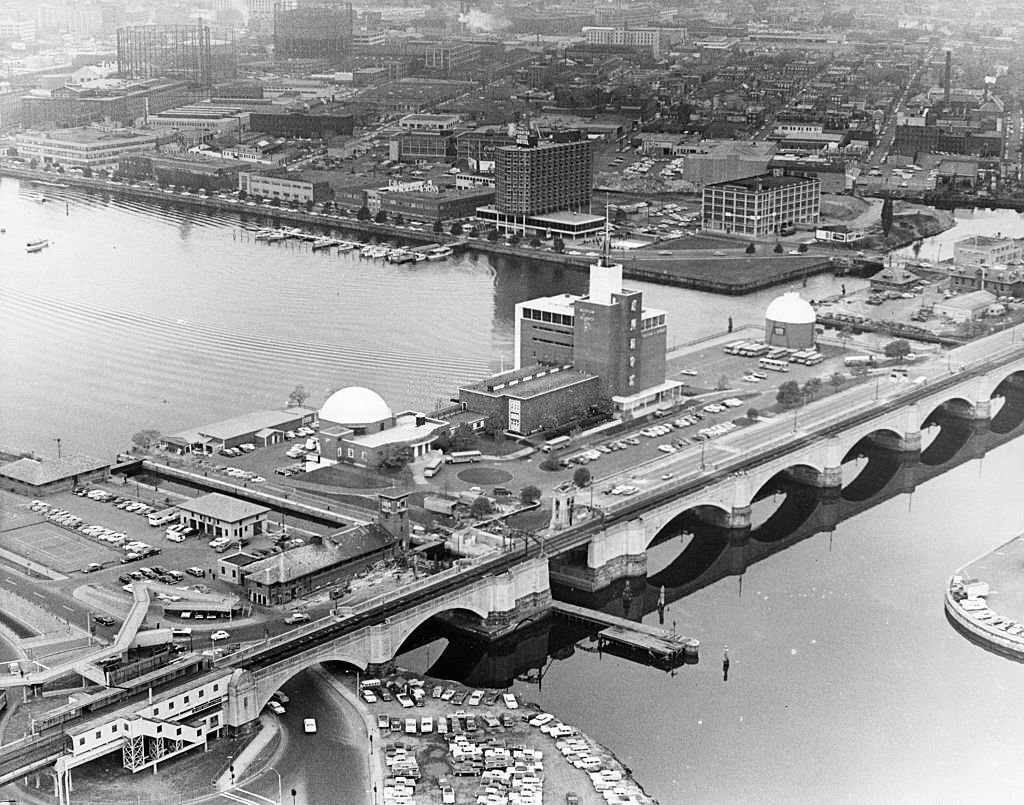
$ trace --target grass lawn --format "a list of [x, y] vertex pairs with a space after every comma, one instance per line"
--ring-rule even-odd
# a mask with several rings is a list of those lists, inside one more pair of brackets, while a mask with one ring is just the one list
[[367, 469], [352, 467], [340, 463], [315, 470], [302, 476], [301, 480], [324, 485], [363, 489], [377, 489], [391, 486], [393, 482], [401, 484], [405, 480], [399, 472], [392, 476]]

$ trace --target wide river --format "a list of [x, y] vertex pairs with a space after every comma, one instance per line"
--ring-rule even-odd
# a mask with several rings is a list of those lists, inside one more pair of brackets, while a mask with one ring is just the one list
[[[877, 505], [746, 570], [672, 604], [665, 618], [702, 641], [702, 662], [671, 674], [583, 650], [563, 651], [543, 665], [542, 686], [517, 680], [513, 688], [612, 748], [661, 803], [935, 803], [959, 799], [1016, 802], [1020, 799], [1019, 747], [1024, 743], [1024, 721], [1013, 709], [1024, 693], [1022, 667], [973, 646], [953, 631], [943, 616], [942, 594], [949, 572], [1024, 530], [1024, 440], [1017, 439]], [[545, 266], [464, 258], [410, 268], [311, 252], [308, 246], [256, 244], [243, 233], [239, 219], [48, 189], [48, 203], [32, 200], [37, 190], [3, 178], [0, 188], [0, 362], [0, 443], [53, 455], [60, 437], [63, 451], [112, 456], [141, 427], [168, 432], [282, 402], [296, 383], [306, 385], [314, 405], [336, 388], [357, 383], [375, 388], [395, 407], [429, 408], [467, 381], [511, 360], [513, 305], [532, 296], [583, 289], [584, 275]], [[644, 289], [646, 303], [669, 311], [670, 344], [724, 330], [727, 319], [755, 323], [777, 290], [735, 299], [631, 282]], [[1021, 216], [998, 213], [961, 216], [962, 232], [1024, 234]], [[651, 572], [670, 563], [681, 547], [674, 539], [651, 552]], [[802, 291], [809, 298], [838, 292], [839, 281], [817, 276]], [[45, 236], [53, 245], [37, 255], [25, 254], [24, 243]], [[437, 640], [413, 656], [435, 660], [445, 644]], [[728, 681], [723, 680], [720, 659], [726, 645], [732, 662]]]

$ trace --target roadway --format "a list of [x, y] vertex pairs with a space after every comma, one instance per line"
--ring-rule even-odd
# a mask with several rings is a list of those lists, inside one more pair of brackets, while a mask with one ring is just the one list
[[[937, 386], [950, 385], [962, 379], [961, 367], [970, 366], [965, 371], [974, 375], [1024, 351], [1024, 324], [949, 351], [945, 362], [937, 361], [918, 367], [909, 364], [908, 380], [891, 382], [887, 371], [864, 383], [793, 409], [788, 413], [709, 441], [705, 441], [614, 474], [593, 479], [591, 486], [592, 504], [607, 518], [647, 507], [650, 496], [690, 491], [720, 476], [789, 450], [806, 440], [819, 437], [852, 417], [861, 420], [930, 395]], [[640, 489], [638, 494], [609, 498], [604, 490], [620, 485], [634, 486]], [[927, 382], [914, 383], [922, 376]]]

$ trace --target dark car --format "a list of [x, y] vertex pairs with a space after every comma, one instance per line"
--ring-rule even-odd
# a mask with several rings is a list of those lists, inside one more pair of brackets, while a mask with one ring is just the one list
[[111, 626], [116, 623], [115, 619], [109, 616], [101, 614], [92, 614], [91, 617], [94, 622], [104, 626]]

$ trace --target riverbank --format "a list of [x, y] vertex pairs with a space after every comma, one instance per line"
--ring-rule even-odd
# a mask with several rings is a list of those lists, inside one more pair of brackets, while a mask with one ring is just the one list
[[[153, 203], [178, 205], [248, 216], [278, 226], [285, 224], [298, 225], [346, 234], [355, 233], [363, 239], [394, 240], [418, 244], [441, 243], [450, 245], [457, 251], [467, 251], [515, 260], [526, 260], [582, 271], [588, 270], [594, 255], [554, 251], [544, 246], [514, 245], [482, 238], [470, 238], [386, 223], [364, 221], [335, 212], [325, 214], [255, 202], [175, 192], [169, 190], [100, 179], [1, 165], [0, 174], [30, 182], [45, 182], [40, 189], [54, 184], [113, 195], [147, 200]], [[746, 242], [734, 241], [730, 244], [737, 254], [709, 256], [706, 249], [662, 249], [656, 254], [650, 250], [613, 253], [613, 258], [622, 262], [624, 278], [726, 295], [742, 295], [833, 270], [833, 259], [827, 255], [768, 254], [748, 255], [742, 252]]]
[[970, 640], [997, 654], [1024, 662], [1024, 571], [1024, 533], [962, 567], [951, 577], [945, 593], [945, 609], [947, 616], [956, 629]]

